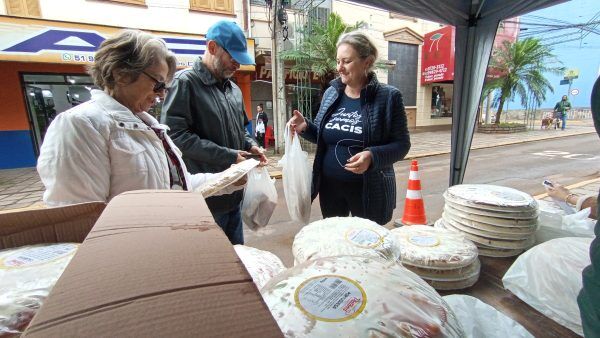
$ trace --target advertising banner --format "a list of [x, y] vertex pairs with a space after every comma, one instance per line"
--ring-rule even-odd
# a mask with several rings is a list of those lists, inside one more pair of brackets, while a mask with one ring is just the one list
[[424, 44], [422, 48], [421, 73], [421, 84], [451, 81], [454, 79], [454, 61], [455, 31], [453, 26], [447, 26], [424, 35]]

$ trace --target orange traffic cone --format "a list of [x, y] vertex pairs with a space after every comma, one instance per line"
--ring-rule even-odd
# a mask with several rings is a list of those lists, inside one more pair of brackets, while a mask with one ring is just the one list
[[404, 214], [401, 220], [402, 224], [407, 225], [426, 224], [426, 218], [424, 204], [421, 192], [421, 185], [418, 170], [418, 164], [417, 160], [412, 160], [404, 208]]

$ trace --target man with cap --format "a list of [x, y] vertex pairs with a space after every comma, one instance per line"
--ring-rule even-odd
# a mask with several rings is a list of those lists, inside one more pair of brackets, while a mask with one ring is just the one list
[[[241, 65], [254, 65], [254, 59], [247, 51], [246, 39], [242, 31], [233, 21], [219, 21], [210, 27], [206, 35], [206, 49], [204, 55], [196, 60], [192, 68], [185, 69], [176, 73], [162, 107], [162, 122], [170, 127], [169, 135], [182, 152], [186, 166], [191, 173], [202, 172], [214, 173], [223, 171], [233, 164], [243, 161], [251, 154], [260, 155], [261, 164], [266, 164], [267, 160], [261, 150], [245, 128], [248, 121], [245, 111], [242, 94], [238, 86], [230, 80]], [[243, 235], [241, 215], [242, 190], [228, 195], [208, 198], [206, 200], [216, 222], [225, 232], [232, 244], [243, 244]]]

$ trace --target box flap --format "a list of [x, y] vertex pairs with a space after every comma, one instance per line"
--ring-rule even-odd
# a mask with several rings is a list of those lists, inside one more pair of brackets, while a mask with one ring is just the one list
[[0, 213], [0, 249], [16, 247], [27, 245], [43, 243], [68, 242], [82, 242], [106, 206], [105, 202], [91, 202], [60, 207], [29, 210], [4, 211]]
[[31, 336], [184, 336], [252, 336], [269, 337], [282, 335], [258, 291], [225, 235], [215, 223], [201, 195], [193, 193], [166, 191], [143, 191], [123, 194], [112, 200], [82, 245], [25, 334]]

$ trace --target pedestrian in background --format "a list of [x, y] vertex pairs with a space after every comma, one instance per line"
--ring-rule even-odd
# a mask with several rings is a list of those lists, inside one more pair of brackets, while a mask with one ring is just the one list
[[[162, 120], [170, 127], [170, 135], [177, 146], [182, 150], [185, 163], [192, 172], [218, 172], [226, 169], [233, 164], [243, 161], [251, 154], [259, 155], [262, 164], [266, 164], [267, 160], [262, 151], [244, 127], [248, 122], [240, 88], [230, 80], [241, 65], [253, 65], [254, 61], [247, 51], [246, 39], [242, 31], [233, 21], [219, 21], [210, 27], [206, 35], [207, 42], [204, 56], [197, 59], [192, 68], [185, 69], [176, 73], [169, 93], [164, 100]], [[232, 244], [243, 244], [243, 233], [240, 209], [243, 196], [241, 191], [225, 196], [212, 197], [205, 199], [216, 222], [222, 228]]]
[[[566, 126], [567, 114], [570, 109], [571, 111], [571, 104], [568, 100], [568, 97], [565, 95], [563, 95], [561, 101], [557, 102], [554, 108], [555, 116], [556, 118], [560, 119], [561, 123], [561, 130], [565, 130]], [[556, 130], [556, 125], [555, 128]]]
[[[215, 174], [198, 173], [191, 176], [180, 156], [180, 152], [166, 133], [167, 128], [146, 112], [158, 101], [163, 98], [167, 90], [166, 85], [171, 79], [176, 69], [176, 60], [163, 41], [150, 34], [136, 30], [124, 30], [117, 35], [103, 41], [95, 55], [95, 63], [88, 69], [95, 85], [103, 90], [91, 90], [92, 99], [58, 115], [49, 127], [40, 151], [37, 167], [41, 179], [46, 189], [42, 198], [46, 204], [53, 206], [95, 201], [107, 202], [122, 192], [144, 189], [171, 189], [196, 190]], [[239, 190], [242, 186], [234, 187], [223, 193]]]
[[259, 145], [264, 148], [265, 146], [265, 139], [266, 131], [268, 123], [268, 117], [266, 113], [263, 109], [263, 105], [262, 103], [256, 106], [257, 112], [256, 119], [255, 136]]
[[406, 116], [401, 94], [398, 89], [388, 85], [379, 83], [373, 70], [378, 54], [376, 47], [365, 34], [358, 32], [351, 32], [341, 36], [337, 44], [337, 70], [340, 76], [332, 81], [324, 94], [318, 114], [313, 122], [306, 120], [299, 111], [294, 111], [293, 116], [288, 122], [299, 135], [317, 145], [316, 155], [313, 166], [312, 199], [319, 195], [320, 207], [324, 217], [345, 216], [351, 215], [370, 219], [382, 225], [391, 220], [393, 210], [396, 205], [396, 185], [393, 164], [403, 159], [410, 149], [410, 142]]

